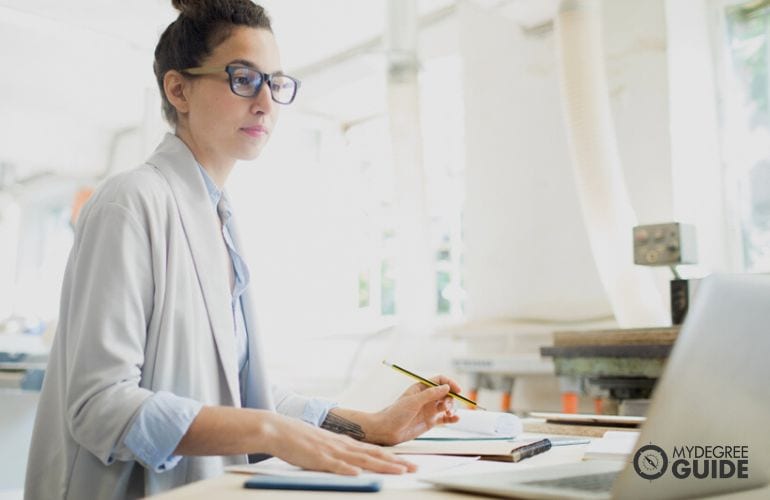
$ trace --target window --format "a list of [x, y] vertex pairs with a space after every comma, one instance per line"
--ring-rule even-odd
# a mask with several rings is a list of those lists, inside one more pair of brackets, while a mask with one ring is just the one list
[[721, 113], [723, 150], [728, 194], [728, 199], [737, 215], [741, 238], [740, 244], [744, 270], [751, 272], [770, 272], [770, 43], [770, 0], [723, 3], [724, 23], [724, 45], [722, 71]]
[[[455, 318], [462, 317], [465, 297], [462, 284], [462, 259], [463, 249], [461, 224], [464, 199], [464, 162], [460, 60], [454, 56], [425, 62], [421, 76], [421, 118], [423, 129], [423, 152], [428, 210], [430, 219], [430, 240], [435, 262], [435, 313], [439, 316]], [[364, 232], [366, 255], [361, 256], [357, 287], [359, 310], [372, 317], [397, 316], [395, 267], [396, 263], [395, 242], [397, 235], [394, 220], [393, 194], [394, 176], [391, 157], [387, 116], [380, 115], [350, 127], [346, 132], [348, 154], [358, 166], [359, 206], [362, 216], [361, 227]]]

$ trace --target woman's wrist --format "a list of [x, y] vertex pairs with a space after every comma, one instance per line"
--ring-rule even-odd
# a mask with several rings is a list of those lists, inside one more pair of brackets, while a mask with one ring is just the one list
[[393, 438], [386, 430], [387, 426], [384, 418], [382, 412], [369, 413], [361, 412], [363, 414], [362, 418], [365, 422], [365, 427], [368, 431], [366, 441], [373, 444], [384, 445], [389, 445], [393, 444]]
[[281, 420], [286, 418], [274, 412], [265, 410], [254, 410], [259, 414], [258, 418], [254, 419], [254, 429], [250, 436], [254, 443], [255, 447], [261, 453], [265, 453], [271, 455], [276, 455], [280, 449], [281, 437], [286, 432], [281, 430]]
[[357, 440], [375, 444], [383, 444], [389, 442], [386, 435], [382, 433], [384, 423], [382, 418], [381, 413], [372, 413], [342, 408], [334, 408], [328, 414], [321, 427], [327, 430], [337, 433], [347, 435]]

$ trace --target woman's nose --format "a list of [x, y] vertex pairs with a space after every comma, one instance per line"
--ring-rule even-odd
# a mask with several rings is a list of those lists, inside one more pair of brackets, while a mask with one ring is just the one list
[[261, 112], [269, 114], [275, 104], [272, 98], [269, 82], [264, 82], [257, 94], [253, 97], [252, 110], [253, 113]]

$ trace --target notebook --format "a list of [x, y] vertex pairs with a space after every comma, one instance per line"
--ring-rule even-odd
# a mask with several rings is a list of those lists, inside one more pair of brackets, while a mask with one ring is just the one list
[[384, 449], [396, 454], [422, 455], [426, 454], [433, 455], [471, 456], [478, 457], [482, 460], [507, 461], [513, 461], [513, 451], [519, 448], [540, 440], [538, 439], [511, 441], [507, 440], [415, 440], [406, 442], [390, 447], [384, 447]]
[[[704, 280], [667, 362], [665, 370], [655, 389], [647, 420], [642, 427], [638, 445], [630, 462], [591, 460], [572, 464], [509, 470], [502, 472], [460, 475], [431, 479], [431, 483], [442, 488], [516, 498], [607, 498], [640, 499], [695, 498], [766, 486], [770, 477], [770, 436], [766, 429], [770, 416], [770, 364], [767, 359], [770, 352], [770, 275], [714, 275]], [[731, 457], [721, 462], [697, 458], [707, 447], [719, 447], [723, 457], [726, 447], [731, 447]], [[696, 467], [703, 473], [706, 467], [712, 467], [706, 477], [696, 477]]]
[[586, 414], [573, 414], [546, 412], [531, 412], [529, 416], [535, 418], [541, 418], [550, 423], [570, 424], [579, 425], [596, 425], [626, 427], [640, 427], [644, 422], [646, 417], [636, 416], [602, 415]]

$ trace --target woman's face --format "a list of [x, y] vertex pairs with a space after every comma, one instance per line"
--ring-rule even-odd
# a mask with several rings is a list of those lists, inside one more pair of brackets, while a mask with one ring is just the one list
[[[263, 83], [257, 95], [253, 97], [238, 96], [230, 90], [228, 74], [223, 72], [192, 78], [186, 88], [188, 111], [183, 118], [197, 158], [205, 167], [231, 166], [237, 160], [252, 160], [258, 156], [272, 132], [278, 117], [279, 105], [273, 101], [267, 84]], [[223, 67], [230, 64], [251, 66], [263, 73], [271, 74], [281, 70], [279, 54], [273, 34], [269, 30], [247, 27], [235, 27], [231, 35], [214, 50], [211, 55], [201, 62], [200, 67]]]

